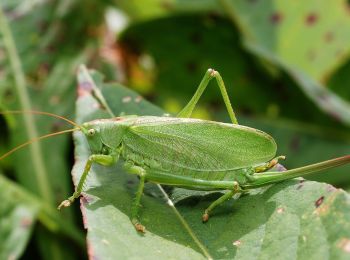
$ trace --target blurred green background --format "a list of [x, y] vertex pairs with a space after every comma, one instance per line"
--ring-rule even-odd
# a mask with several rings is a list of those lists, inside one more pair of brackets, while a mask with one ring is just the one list
[[[135, 90], [170, 113], [177, 113], [191, 97], [207, 68], [214, 68], [221, 73], [240, 123], [266, 131], [276, 139], [280, 154], [287, 155], [286, 168], [293, 168], [350, 153], [350, 4], [344, 0], [291, 1], [227, 0], [148, 0], [142, 1], [84, 0], [2, 0], [0, 18], [0, 110], [37, 110], [51, 112], [74, 119], [74, 104], [76, 96], [75, 73], [79, 64], [83, 63], [104, 73], [107, 81], [117, 81]], [[11, 259], [34, 257], [44, 259], [74, 259], [87, 257], [84, 235], [78, 204], [58, 214], [53, 208], [73, 191], [70, 172], [74, 160], [72, 139], [67, 135], [50, 139], [18, 152], [0, 163], [0, 258], [11, 252]], [[40, 116], [27, 116], [27, 122], [20, 116], [7, 115], [0, 118], [0, 153], [3, 154], [15, 146], [38, 135], [66, 129], [67, 125], [59, 121]], [[195, 113], [195, 117], [229, 122], [217, 85], [212, 82]], [[345, 166], [311, 178], [350, 190], [350, 166]]]

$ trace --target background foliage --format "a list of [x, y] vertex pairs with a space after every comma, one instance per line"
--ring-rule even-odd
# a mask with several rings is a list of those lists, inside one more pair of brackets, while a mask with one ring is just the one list
[[[350, 26], [349, 3], [344, 0], [330, 1], [323, 0], [303, 1], [215, 0], [148, 0], [142, 1], [84, 0], [64, 1], [30, 0], [3, 0], [0, 4], [0, 110], [41, 110], [75, 118], [76, 75], [79, 64], [83, 63], [106, 74], [106, 82], [117, 81], [133, 89], [169, 113], [176, 113], [189, 99], [207, 68], [214, 67], [223, 77], [240, 123], [263, 130], [274, 136], [279, 147], [279, 154], [286, 154], [285, 168], [292, 168], [349, 153], [350, 133], [350, 81], [349, 36]], [[58, 213], [54, 207], [73, 191], [70, 172], [74, 161], [72, 140], [69, 136], [60, 136], [19, 151], [0, 163], [0, 199], [7, 202], [0, 207], [0, 258], [11, 259], [33, 257], [45, 259], [74, 259], [98, 252], [106, 245], [107, 238], [96, 237], [89, 229], [108, 230], [113, 223], [98, 223], [98, 217], [116, 213], [119, 224], [115, 224], [113, 232], [123, 234], [118, 225], [127, 233], [134, 232], [128, 221], [128, 200], [133, 192], [133, 187], [123, 187], [125, 177], [112, 176], [116, 189], [106, 196], [95, 189], [95, 196], [104, 198], [105, 204], [108, 197], [123, 193], [124, 201], [109, 201], [115, 208], [90, 206], [85, 209], [85, 227], [89, 228], [87, 252], [78, 203], [71, 208]], [[263, 246], [255, 252], [257, 256], [268, 257], [286, 244], [269, 244], [269, 225], [295, 223], [305, 215], [313, 217], [314, 203], [329, 186], [307, 181], [304, 204], [297, 206], [289, 195], [298, 184], [293, 181], [255, 195], [242, 198], [234, 206], [235, 215], [221, 215], [211, 228], [204, 228], [194, 221], [214, 195], [187, 194], [180, 190], [171, 193], [179, 211], [213, 257], [248, 256], [252, 252], [251, 237], [265, 239]], [[176, 216], [164, 223], [166, 212], [171, 211], [158, 196], [159, 191], [151, 186], [144, 203], [155, 211], [154, 216], [144, 216], [156, 219], [146, 240], [132, 234], [126, 239], [132, 243], [164, 243], [166, 237], [169, 248], [175, 246], [180, 254], [201, 258], [205, 254], [190, 238], [167, 234], [164, 224], [173, 230], [179, 224]], [[36, 136], [68, 128], [63, 122], [40, 116], [7, 116], [0, 117], [0, 154], [6, 153], [12, 147]], [[270, 213], [258, 220], [236, 226], [246, 226], [234, 238], [229, 231], [217, 242], [211, 240], [210, 230], [220, 230], [219, 224], [234, 219], [247, 219], [257, 215], [253, 209], [258, 200], [278, 206], [269, 208]], [[332, 216], [316, 219], [324, 224], [303, 227], [298, 231], [288, 230], [286, 237], [299, 244], [305, 234], [324, 228], [328, 232], [320, 234], [321, 238], [349, 225], [349, 217], [340, 210], [334, 223]], [[214, 84], [206, 93], [194, 116], [214, 120], [229, 121], [217, 88]], [[159, 109], [148, 104], [127, 102], [129, 97], [136, 94], [114, 86], [112, 92], [117, 96], [109, 102], [116, 113], [124, 112], [137, 113], [162, 113]], [[323, 175], [312, 176], [313, 180], [330, 183], [338, 188], [350, 189], [349, 166], [326, 171]], [[343, 256], [336, 250], [349, 248], [349, 234], [343, 233], [328, 244], [320, 239], [319, 245], [329, 248], [329, 256]], [[337, 189], [335, 199], [331, 201], [326, 200], [336, 212], [349, 202], [348, 194]], [[121, 256], [134, 256], [131, 249], [119, 243]], [[282, 204], [288, 220], [279, 220], [278, 210]], [[292, 248], [289, 255], [303, 257], [309, 256]], [[95, 184], [92, 176], [92, 186], [110, 182], [103, 179]], [[236, 240], [248, 246], [238, 249]], [[262, 227], [267, 228], [265, 233], [257, 233]], [[231, 248], [226, 256], [222, 248]], [[127, 99], [117, 101], [118, 95]]]

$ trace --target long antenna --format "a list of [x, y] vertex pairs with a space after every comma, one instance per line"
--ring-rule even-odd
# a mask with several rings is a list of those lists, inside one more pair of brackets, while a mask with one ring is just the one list
[[53, 133], [52, 133], [42, 136], [35, 138], [32, 139], [14, 148], [6, 153], [0, 157], [0, 161], [13, 153], [19, 149], [39, 140], [44, 139], [49, 137], [58, 135], [70, 132], [73, 132], [77, 130], [80, 130], [80, 126], [79, 128], [75, 128], [61, 131]]
[[0, 114], [6, 115], [7, 114], [32, 114], [45, 115], [57, 118], [63, 120], [76, 127], [81, 128], [78, 124], [62, 116], [57, 115], [52, 113], [39, 111], [27, 110], [19, 111], [21, 110], [15, 110], [11, 111], [8, 111], [0, 112]]

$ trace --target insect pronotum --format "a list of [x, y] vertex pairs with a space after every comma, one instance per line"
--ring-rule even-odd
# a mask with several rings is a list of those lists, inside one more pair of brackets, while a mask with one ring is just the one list
[[[50, 113], [32, 111], [33, 113], [49, 115], [63, 119], [76, 127], [72, 129], [40, 137], [19, 146], [2, 156], [0, 160], [26, 145], [34, 141], [54, 135], [78, 130], [84, 134], [90, 147], [91, 152], [75, 191], [72, 196], [65, 200], [59, 205], [58, 209], [70, 206], [74, 200], [80, 196], [87, 176], [93, 163], [110, 166], [121, 160], [127, 172], [138, 175], [140, 180], [135, 199], [132, 205], [131, 220], [137, 231], [144, 232], [145, 228], [138, 219], [138, 214], [145, 181], [197, 190], [229, 190], [208, 206], [202, 217], [203, 222], [208, 221], [213, 209], [236, 194], [248, 191], [252, 189], [326, 169], [339, 166], [350, 162], [350, 155], [282, 172], [268, 171], [276, 165], [279, 159], [285, 159], [284, 155], [276, 157], [277, 145], [272, 137], [262, 131], [248, 127], [239, 125], [232, 107], [223, 81], [219, 73], [212, 69], [208, 69], [193, 97], [181, 112], [175, 117], [139, 116], [124, 116], [107, 119], [98, 119], [78, 125], [71, 121]], [[193, 110], [207, 86], [210, 80], [215, 78], [217, 82], [232, 123], [224, 123], [190, 118]], [[22, 113], [19, 111], [10, 111], [5, 113]]]

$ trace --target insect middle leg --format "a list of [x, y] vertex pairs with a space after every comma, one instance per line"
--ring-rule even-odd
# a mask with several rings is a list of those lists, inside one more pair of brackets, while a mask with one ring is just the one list
[[209, 220], [209, 216], [211, 212], [213, 209], [227, 200], [231, 198], [236, 194], [242, 191], [238, 183], [236, 181], [234, 184], [233, 190], [223, 195], [213, 202], [205, 211], [202, 217], [202, 221], [205, 222], [206, 222]]
[[109, 166], [115, 163], [118, 159], [119, 155], [90, 155], [86, 164], [83, 173], [80, 179], [75, 192], [74, 192], [72, 196], [65, 200], [61, 202], [57, 209], [59, 209], [70, 206], [73, 202], [74, 200], [80, 196], [85, 182], [92, 165], [92, 163], [97, 163], [105, 166]]
[[198, 87], [194, 95], [187, 105], [178, 113], [177, 117], [181, 117], [188, 118], [191, 116], [194, 109], [204, 91], [208, 85], [211, 79], [215, 78], [219, 87], [230, 118], [233, 124], [238, 124], [237, 120], [230, 101], [228, 96], [227, 91], [220, 73], [212, 69], [208, 69]]
[[146, 171], [141, 167], [127, 163], [124, 165], [124, 169], [129, 172], [129, 173], [138, 175], [140, 178], [140, 180], [138, 188], [136, 192], [136, 196], [133, 202], [131, 210], [131, 221], [137, 231], [144, 233], [145, 231], [145, 227], [140, 223], [138, 215], [139, 211], [141, 198], [143, 193], [146, 175]]

